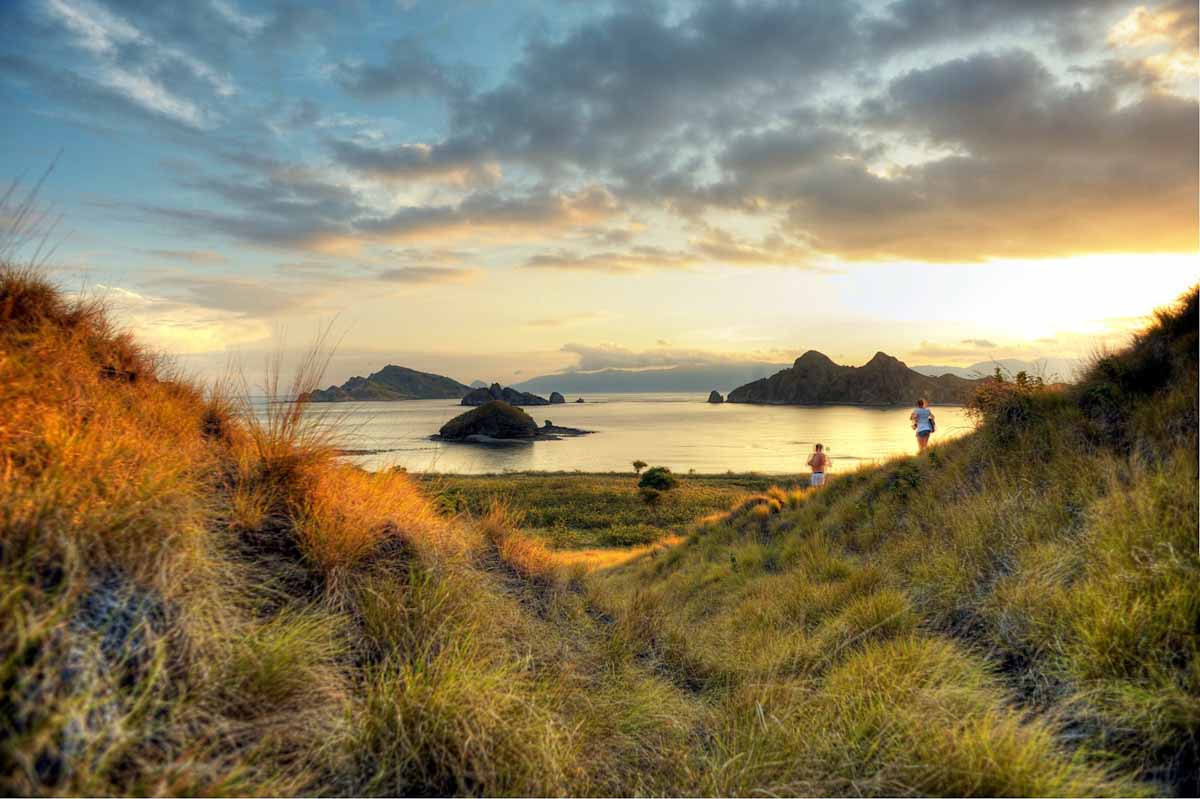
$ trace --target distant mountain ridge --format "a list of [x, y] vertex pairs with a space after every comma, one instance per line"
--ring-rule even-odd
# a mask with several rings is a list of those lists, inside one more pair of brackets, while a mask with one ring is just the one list
[[389, 364], [382, 369], [366, 377], [354, 376], [341, 385], [311, 392], [306, 398], [313, 402], [370, 401], [388, 401], [422, 399], [456, 399], [465, 397], [472, 389], [448, 377]]
[[1030, 375], [1043, 377], [1047, 383], [1064, 382], [1073, 382], [1083, 367], [1083, 362], [1078, 359], [1060, 358], [1040, 358], [1032, 361], [1012, 358], [981, 361], [966, 367], [931, 365], [916, 365], [909, 368], [926, 375], [933, 376], [949, 374], [968, 379], [976, 379], [980, 377], [992, 376], [997, 365], [1009, 378], [1023, 370]]
[[793, 365], [767, 378], [762, 378], [730, 391], [727, 402], [740, 403], [817, 405], [826, 404], [890, 405], [909, 404], [922, 397], [935, 404], [960, 404], [965, 402], [975, 390], [976, 381], [952, 375], [933, 377], [916, 372], [898, 359], [880, 351], [861, 367], [839, 365], [820, 352], [810, 350], [795, 361]]
[[535, 377], [514, 385], [518, 390], [536, 392], [558, 390], [569, 394], [656, 392], [695, 392], [707, 395], [711, 390], [723, 391], [787, 368], [788, 364], [760, 362], [740, 362], [736, 363], [640, 370], [609, 369], [593, 372], [567, 372]]

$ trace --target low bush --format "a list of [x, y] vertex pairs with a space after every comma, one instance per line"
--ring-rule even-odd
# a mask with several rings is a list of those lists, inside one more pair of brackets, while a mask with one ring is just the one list
[[667, 467], [656, 466], [648, 469], [640, 478], [638, 482], [638, 488], [648, 488], [660, 491], [668, 491], [675, 488], [678, 484], [678, 480]]

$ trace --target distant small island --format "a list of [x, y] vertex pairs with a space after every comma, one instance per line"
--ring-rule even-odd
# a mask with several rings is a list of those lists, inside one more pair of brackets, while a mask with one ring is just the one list
[[503, 387], [498, 383], [494, 383], [489, 387], [485, 388], [481, 387], [469, 391], [463, 398], [461, 404], [465, 406], [481, 406], [494, 401], [501, 401], [514, 406], [540, 406], [565, 403], [565, 398], [558, 391], [552, 392], [549, 399], [540, 396], [532, 393], [519, 391], [510, 387]]
[[354, 376], [341, 385], [313, 391], [301, 398], [311, 402], [388, 401], [422, 399], [452, 399], [465, 397], [472, 389], [446, 376], [418, 371], [404, 367], [389, 364], [382, 369], [366, 377]]
[[734, 389], [725, 400], [730, 403], [816, 405], [831, 404], [880, 405], [909, 404], [922, 397], [935, 404], [963, 404], [969, 399], [979, 382], [948, 374], [936, 377], [921, 374], [894, 357], [878, 351], [873, 358], [861, 367], [839, 365], [820, 352], [810, 350], [795, 361], [792, 367]]
[[589, 434], [593, 432], [569, 427], [556, 426], [548, 419], [541, 428], [525, 411], [502, 400], [494, 400], [457, 416], [444, 424], [432, 440], [487, 444], [527, 443], [539, 440], [558, 440], [562, 438]]

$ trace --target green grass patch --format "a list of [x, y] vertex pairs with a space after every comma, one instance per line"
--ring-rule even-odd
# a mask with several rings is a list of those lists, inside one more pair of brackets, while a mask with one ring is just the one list
[[755, 474], [677, 474], [678, 487], [663, 493], [656, 507], [649, 508], [638, 493], [638, 476], [630, 473], [521, 473], [482, 475], [455, 475], [433, 474], [416, 475], [443, 513], [483, 515], [495, 500], [505, 501], [524, 518], [522, 528], [556, 548], [624, 547], [651, 543], [668, 534], [681, 531], [702, 516], [727, 509], [743, 497], [777, 486], [795, 487], [807, 484], [808, 475], [770, 476]]

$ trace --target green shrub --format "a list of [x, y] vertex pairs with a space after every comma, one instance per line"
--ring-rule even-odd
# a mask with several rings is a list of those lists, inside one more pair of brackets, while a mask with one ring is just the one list
[[677, 478], [671, 473], [669, 468], [660, 466], [656, 466], [649, 469], [642, 475], [638, 483], [639, 488], [651, 488], [660, 491], [667, 491], [675, 488], [678, 484]]

